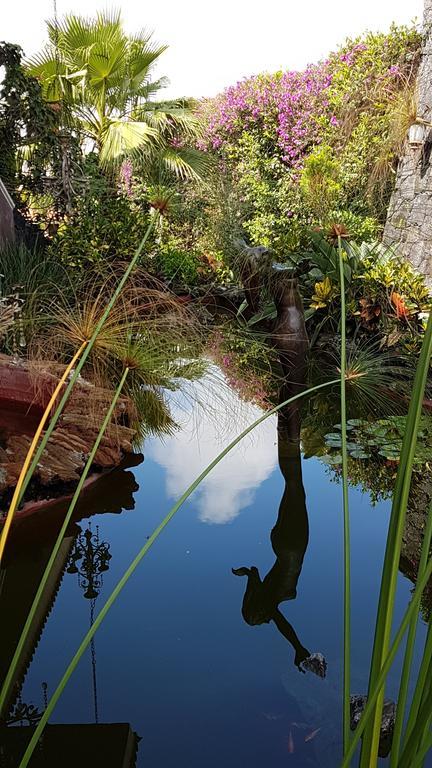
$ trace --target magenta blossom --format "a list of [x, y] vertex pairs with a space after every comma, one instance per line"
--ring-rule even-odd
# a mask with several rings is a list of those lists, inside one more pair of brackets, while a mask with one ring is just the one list
[[120, 180], [128, 196], [132, 196], [132, 187], [133, 165], [131, 159], [127, 159], [122, 162], [120, 169]]

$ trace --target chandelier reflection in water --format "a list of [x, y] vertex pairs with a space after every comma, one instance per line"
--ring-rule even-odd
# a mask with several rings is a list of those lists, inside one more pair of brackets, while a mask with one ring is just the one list
[[[100, 541], [99, 534], [99, 529], [97, 525], [95, 534], [89, 526], [84, 532], [79, 533], [75, 540], [66, 569], [67, 574], [78, 574], [78, 583], [83, 591], [83, 596], [90, 601], [90, 626], [93, 626], [96, 599], [99, 595], [103, 584], [103, 573], [109, 570], [109, 562], [112, 557], [110, 553], [110, 545], [104, 541]], [[95, 723], [99, 723], [99, 712], [96, 669], [96, 655], [95, 640], [93, 635], [90, 645], [94, 710]]]
[[108, 543], [99, 540], [99, 529], [97, 525], [95, 534], [89, 527], [77, 536], [71, 553], [66, 571], [71, 574], [78, 574], [78, 581], [80, 586], [84, 592], [84, 597], [90, 600], [96, 599], [99, 594], [103, 584], [103, 573], [109, 570], [109, 561], [111, 560], [110, 547]]

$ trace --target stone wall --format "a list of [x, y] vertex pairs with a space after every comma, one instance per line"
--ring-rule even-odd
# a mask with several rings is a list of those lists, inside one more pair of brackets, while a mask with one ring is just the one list
[[[432, 284], [432, 130], [429, 126], [425, 128], [424, 143], [419, 147], [410, 146], [407, 141], [404, 154], [399, 161], [395, 187], [390, 203], [383, 239], [385, 244], [397, 246], [399, 252], [411, 261], [416, 268], [424, 273]], [[417, 82], [418, 101], [417, 116], [421, 121], [432, 122], [432, 0], [425, 0], [424, 13], [422, 53]]]

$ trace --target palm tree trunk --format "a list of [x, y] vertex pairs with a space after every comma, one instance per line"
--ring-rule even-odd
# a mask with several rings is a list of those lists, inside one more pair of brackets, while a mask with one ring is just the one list
[[406, 141], [404, 153], [400, 159], [397, 171], [395, 188], [391, 198], [383, 238], [385, 245], [396, 245], [399, 253], [409, 259], [418, 270], [424, 273], [430, 283], [432, 283], [432, 108], [432, 0], [424, 0], [423, 33], [422, 55], [418, 74], [417, 87], [418, 104], [417, 109], [417, 119], [423, 126], [423, 141], [416, 145]]

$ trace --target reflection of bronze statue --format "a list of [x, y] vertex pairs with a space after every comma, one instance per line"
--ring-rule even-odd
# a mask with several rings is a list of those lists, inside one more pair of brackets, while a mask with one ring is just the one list
[[[294, 663], [301, 672], [309, 670], [323, 678], [326, 673], [326, 663], [322, 654], [312, 654], [304, 647], [293, 628], [279, 609], [280, 603], [295, 599], [297, 595], [297, 585], [308, 543], [309, 529], [305, 495], [303, 486], [299, 434], [299, 407], [296, 403], [283, 409], [278, 419], [278, 456], [280, 469], [285, 480], [285, 487], [279, 508], [278, 517], [270, 536], [273, 550], [276, 556], [275, 563], [262, 581], [257, 567], [232, 569], [235, 575], [246, 575], [248, 579], [242, 607], [242, 616], [249, 625], [256, 625], [273, 621], [281, 633], [291, 644], [295, 652]], [[289, 385], [284, 391], [284, 400], [289, 396]], [[297, 435], [293, 433], [298, 428]]]
[[296, 598], [297, 584], [308, 542], [308, 522], [303, 485], [302, 484], [300, 450], [298, 445], [284, 442], [279, 433], [279, 464], [286, 482], [277, 520], [271, 534], [271, 543], [276, 556], [276, 562], [262, 581], [257, 567], [232, 569], [235, 575], [247, 575], [248, 579], [242, 607], [242, 616], [249, 625], [256, 625], [273, 621], [295, 650], [295, 665], [301, 670], [301, 663], [311, 655], [301, 643], [292, 626], [285, 618], [279, 609], [279, 603]]

